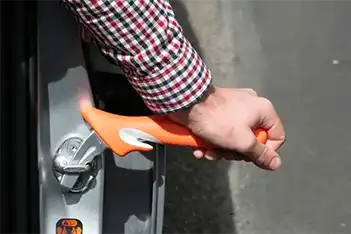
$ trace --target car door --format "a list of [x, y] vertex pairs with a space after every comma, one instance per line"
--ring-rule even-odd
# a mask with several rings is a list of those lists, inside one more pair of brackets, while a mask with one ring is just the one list
[[[82, 193], [63, 193], [53, 170], [53, 161], [55, 153], [67, 136], [75, 135], [83, 138], [90, 132], [81, 117], [78, 106], [79, 90], [87, 93], [96, 106], [106, 111], [123, 113], [127, 115], [142, 115], [148, 113], [140, 99], [120, 75], [121, 83], [115, 82], [109, 77], [118, 75], [99, 71], [90, 66], [88, 55], [90, 50], [85, 48], [79, 37], [79, 27], [71, 14], [54, 1], [0, 1], [0, 72], [0, 194], [1, 198], [0, 209], [0, 233], [58, 233], [57, 227], [76, 219], [85, 233], [161, 233], [162, 229], [165, 176], [165, 147], [155, 146], [156, 151], [146, 154], [135, 152], [120, 160], [109, 151], [101, 159], [102, 166], [89, 191]], [[120, 105], [128, 100], [129, 106]], [[106, 83], [96, 82], [104, 79]]]

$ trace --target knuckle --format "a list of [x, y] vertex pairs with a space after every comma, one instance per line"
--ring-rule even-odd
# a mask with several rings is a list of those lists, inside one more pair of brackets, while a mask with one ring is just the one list
[[253, 94], [257, 96], [257, 92], [255, 90], [251, 89], [248, 90]]
[[269, 99], [261, 97], [260, 100], [262, 108], [263, 107], [269, 109], [274, 109], [274, 107], [272, 103]]
[[259, 108], [262, 110], [266, 111], [264, 112], [275, 113], [275, 109], [273, 103], [269, 100], [266, 98], [260, 98]]

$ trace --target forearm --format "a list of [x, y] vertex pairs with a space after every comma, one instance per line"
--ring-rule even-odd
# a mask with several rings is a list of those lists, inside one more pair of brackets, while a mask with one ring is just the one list
[[173, 10], [168, 1], [162, 0], [148, 2], [143, 0], [125, 1], [127, 0], [106, 1], [62, 0], [65, 6], [74, 13], [91, 33], [103, 53], [114, 61], [123, 69], [130, 83], [142, 98], [149, 109], [156, 113], [168, 113], [183, 109], [195, 103], [203, 95], [210, 85], [212, 79], [210, 72], [198, 54], [183, 34], [181, 28], [175, 18]]

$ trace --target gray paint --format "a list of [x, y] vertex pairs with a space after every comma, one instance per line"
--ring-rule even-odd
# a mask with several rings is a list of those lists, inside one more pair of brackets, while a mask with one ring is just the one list
[[83, 138], [88, 136], [89, 131], [80, 114], [79, 107], [79, 99], [81, 94], [91, 99], [90, 86], [82, 55], [78, 38], [78, 30], [72, 17], [55, 2], [40, 2], [38, 11], [39, 49], [39, 131], [39, 139], [38, 143], [40, 176], [40, 197], [41, 233], [55, 233], [56, 223], [62, 218], [78, 218], [83, 224], [83, 233], [99, 233], [102, 228], [103, 176], [104, 170], [103, 165], [96, 178], [96, 182], [93, 188], [84, 194], [62, 194], [61, 189], [52, 172], [52, 157], [64, 138], [71, 134]]
[[[63, 195], [57, 182], [52, 173], [52, 157], [64, 138], [73, 134], [83, 138], [88, 136], [89, 130], [82, 119], [79, 109], [79, 99], [83, 94], [91, 99], [91, 90], [79, 39], [79, 31], [73, 15], [54, 2], [39, 2], [39, 68], [40, 74], [39, 81], [40, 85], [39, 104], [39, 165], [41, 194], [41, 233], [55, 233], [55, 226], [57, 221], [62, 218], [78, 218], [83, 224], [83, 233], [89, 234], [108, 233], [160, 233], [162, 229], [165, 182], [165, 164], [166, 152], [164, 146], [154, 146], [154, 151], [146, 153], [133, 152], [121, 158], [107, 151], [102, 160], [102, 168], [90, 190], [83, 194]], [[108, 65], [99, 63], [103, 68]]]

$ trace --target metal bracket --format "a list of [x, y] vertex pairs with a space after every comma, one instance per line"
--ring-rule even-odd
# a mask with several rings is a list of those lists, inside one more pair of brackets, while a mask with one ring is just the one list
[[55, 153], [53, 161], [53, 173], [60, 184], [64, 192], [69, 192], [82, 193], [86, 191], [98, 172], [97, 163], [97, 157], [103, 152], [106, 147], [95, 134], [95, 132], [91, 132], [86, 140], [84, 140], [78, 137], [71, 137], [63, 141], [63, 142]]

